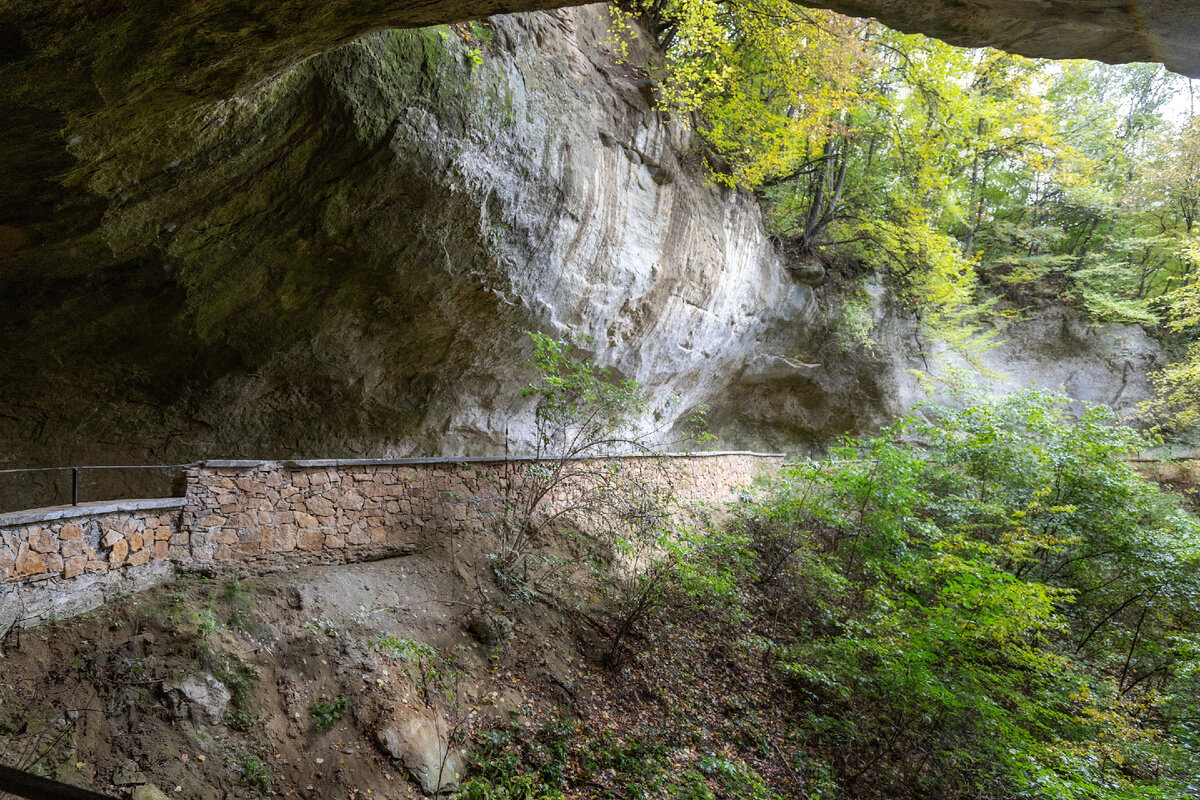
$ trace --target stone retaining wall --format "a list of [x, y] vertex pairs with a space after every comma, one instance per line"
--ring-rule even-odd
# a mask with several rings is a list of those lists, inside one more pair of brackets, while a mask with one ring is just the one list
[[16, 622], [32, 624], [56, 616], [69, 616], [93, 608], [121, 593], [138, 590], [161, 581], [173, 572], [172, 558], [186, 557], [186, 534], [180, 530], [180, 514], [186, 498], [159, 499], [93, 503], [3, 514], [0, 518], [0, 635]]
[[[29, 625], [95, 608], [117, 593], [139, 590], [183, 571], [251, 574], [293, 565], [361, 561], [412, 552], [421, 536], [455, 528], [482, 528], [507, 495], [518, 490], [530, 463], [525, 460], [483, 459], [376, 460], [272, 462], [213, 461], [187, 468], [186, 497], [58, 507], [0, 515], [0, 635], [13, 624]], [[734, 491], [770, 465], [783, 463], [781, 454], [724, 453], [671, 457], [666, 469], [681, 501], [721, 503], [735, 498]], [[624, 471], [659, 470], [658, 460], [623, 458], [614, 461]], [[559, 494], [550, 503], [570, 503], [572, 498]]]

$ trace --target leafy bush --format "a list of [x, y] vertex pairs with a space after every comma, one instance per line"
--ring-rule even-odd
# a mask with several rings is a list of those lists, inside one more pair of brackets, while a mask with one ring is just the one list
[[699, 772], [715, 782], [721, 789], [722, 796], [742, 798], [746, 800], [779, 800], [779, 795], [770, 789], [762, 778], [744, 763], [719, 756], [709, 756], [702, 759], [698, 766]]
[[530, 776], [520, 776], [494, 782], [490, 779], [483, 777], [473, 779], [463, 784], [455, 796], [456, 800], [563, 800], [564, 796], [560, 791], [548, 788]]
[[798, 463], [761, 489], [738, 523], [758, 551], [760, 584], [786, 602], [796, 617], [792, 636], [771, 646], [778, 672], [792, 683], [818, 747], [836, 766], [841, 789], [850, 795], [919, 793], [928, 796], [1093, 797], [1185, 796], [1200, 769], [1200, 740], [1189, 726], [1200, 710], [1200, 526], [1123, 460], [1143, 444], [1137, 432], [1113, 424], [1111, 412], [1091, 407], [1077, 423], [1064, 418], [1062, 396], [1028, 391], [962, 408], [933, 410], [934, 423], [912, 416], [867, 441], [848, 441], [829, 464]]
[[600, 460], [607, 456], [654, 453], [654, 447], [638, 425], [651, 400], [635, 381], [618, 379], [611, 371], [580, 355], [572, 344], [533, 332], [534, 358], [530, 365], [537, 377], [524, 391], [525, 396], [537, 397], [532, 461], [518, 466], [502, 485], [504, 496], [494, 526], [501, 542], [494, 564], [497, 575], [508, 584], [527, 585], [540, 564], [534, 553], [548, 529], [568, 518], [610, 517], [625, 510], [615, 508], [631, 491], [644, 496], [646, 513], [660, 513], [651, 506], [657, 498], [651, 481], [640, 480], [614, 463]]
[[[528, 596], [547, 591], [558, 601], [567, 595], [551, 585], [576, 563], [544, 555], [541, 549], [546, 533], [554, 527], [573, 526], [586, 533], [575, 541], [590, 553], [593, 572], [610, 611], [610, 624], [603, 630], [610, 642], [609, 659], [615, 659], [631, 631], [661, 606], [671, 587], [685, 577], [678, 568], [697, 540], [675, 522], [675, 469], [662, 452], [666, 431], [643, 424], [651, 409], [650, 397], [635, 381], [618, 377], [613, 371], [581, 355], [573, 344], [541, 334], [532, 334], [535, 378], [524, 393], [537, 398], [533, 460], [516, 465], [501, 483], [502, 499], [493, 524], [500, 545], [492, 566], [497, 577], [516, 595]], [[685, 435], [694, 440], [706, 440], [699, 411], [684, 422]]]
[[433, 707], [435, 695], [442, 694], [452, 698], [456, 681], [449, 681], [453, 676], [448, 664], [431, 645], [417, 642], [411, 638], [397, 639], [393, 637], [378, 637], [371, 642], [380, 652], [400, 662], [409, 678], [420, 692], [423, 700], [427, 706]]
[[254, 689], [261, 677], [261, 671], [257, 665], [244, 661], [236, 656], [213, 669], [214, 676], [218, 679], [230, 690], [232, 703], [235, 708], [244, 711], [251, 710], [253, 703]]
[[[606, 795], [634, 799], [661, 796], [654, 790], [669, 789], [674, 782], [664, 746], [653, 732], [627, 732], [620, 736], [610, 729], [597, 730], [582, 722], [556, 718], [533, 728], [508, 727], [478, 738], [473, 760], [478, 777], [463, 786], [458, 797], [504, 798], [513, 797], [553, 800], [563, 796], [558, 787], [579, 781], [591, 786], [608, 785], [614, 790]], [[475, 794], [464, 794], [470, 786]]]

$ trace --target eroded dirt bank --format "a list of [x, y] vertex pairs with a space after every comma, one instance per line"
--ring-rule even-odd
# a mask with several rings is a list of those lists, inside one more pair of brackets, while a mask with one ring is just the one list
[[728, 781], [719, 771], [706, 778], [703, 765], [746, 764], [777, 788], [798, 790], [808, 781], [780, 753], [787, 745], [788, 688], [740, 651], [740, 636], [768, 635], [782, 623], [764, 602], [755, 621], [728, 620], [691, 608], [669, 608], [636, 626], [615, 659], [610, 657], [611, 610], [592, 591], [596, 551], [565, 535], [540, 552], [536, 586], [525, 592], [503, 589], [492, 574], [488, 539], [459, 536], [403, 557], [365, 564], [314, 567], [245, 580], [191, 578], [130, 597], [72, 621], [11, 633], [3, 643], [0, 718], [0, 760], [118, 797], [152, 800], [170, 798], [401, 798], [450, 793], [459, 782], [477, 774], [516, 779], [529, 770], [570, 797], [678, 796], [691, 783]]
[[[189, 579], [131, 597], [73, 621], [11, 634], [6, 641], [0, 693], [0, 756], [4, 761], [113, 794], [130, 793], [145, 782], [174, 797], [217, 798], [272, 794], [303, 797], [409, 797], [436, 786], [438, 767], [444, 767], [443, 790], [463, 765], [457, 753], [474, 733], [526, 717], [531, 708], [572, 681], [581, 662], [566, 620], [538, 603], [515, 606], [504, 615], [479, 613], [481, 595], [448, 547], [411, 557], [341, 567], [317, 567], [247, 581]], [[443, 764], [439, 747], [448, 743], [452, 751]]]

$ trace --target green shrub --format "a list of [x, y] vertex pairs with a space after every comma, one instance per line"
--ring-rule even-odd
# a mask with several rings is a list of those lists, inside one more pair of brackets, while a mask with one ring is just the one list
[[[533, 460], [515, 466], [501, 483], [501, 508], [491, 519], [499, 547], [493, 558], [493, 572], [514, 596], [528, 598], [545, 593], [564, 605], [571, 605], [562, 576], [577, 565], [571, 560], [545, 555], [541, 549], [548, 531], [569, 526], [585, 533], [574, 541], [587, 551], [608, 610], [609, 661], [615, 661], [632, 630], [659, 610], [673, 588], [686, 578], [698, 589], [700, 573], [685, 575], [680, 568], [700, 538], [676, 525], [675, 469], [662, 452], [667, 431], [644, 426], [654, 404], [641, 385], [584, 356], [575, 345], [541, 334], [532, 334], [535, 379], [524, 391], [525, 396], [537, 398]], [[705, 440], [700, 410], [682, 424], [689, 440]], [[635, 461], [619, 461], [613, 456], [639, 456]]]
[[254, 789], [261, 795], [265, 795], [270, 792], [272, 777], [268, 769], [257, 757], [248, 754], [241, 757], [239, 763], [242, 773], [242, 780], [244, 784]]
[[400, 662], [409, 678], [420, 692], [424, 703], [432, 708], [436, 694], [442, 694], [451, 699], [454, 693], [457, 675], [450, 669], [450, 665], [429, 645], [417, 642], [411, 638], [397, 639], [393, 637], [378, 637], [370, 642], [382, 653]]
[[319, 699], [312, 702], [310, 709], [314, 729], [317, 733], [321, 733], [333, 727], [337, 722], [343, 718], [348, 710], [348, 698], [343, 694], [330, 699]]
[[[1183, 791], [1200, 764], [1195, 735], [1179, 722], [1200, 712], [1195, 675], [1200, 666], [1200, 524], [1135, 472], [1124, 459], [1144, 444], [1137, 433], [1115, 424], [1110, 411], [1090, 407], [1077, 422], [1064, 416], [1065, 398], [1033, 390], [956, 409], [927, 409], [934, 422], [912, 416], [869, 440], [847, 442], [828, 464], [795, 464], [762, 490], [737, 523], [755, 545], [764, 586], [786, 601], [797, 626], [790, 639], [770, 646], [778, 671], [806, 701], [814, 736], [845, 743], [839, 748], [822, 746], [838, 764], [839, 783], [848, 794], [917, 792], [928, 796], [1107, 797], [1173, 796]], [[858, 746], [873, 741], [869, 784]], [[841, 720], [835, 730], [814, 720]]]
[[225, 725], [232, 730], [244, 733], [248, 733], [258, 727], [259, 721], [252, 715], [244, 711], [232, 710], [225, 713], [224, 721]]
[[243, 661], [234, 655], [232, 662], [226, 661], [213, 669], [214, 676], [218, 679], [230, 690], [232, 703], [235, 708], [245, 711], [252, 707], [254, 688], [261, 677], [261, 671], [257, 665]]

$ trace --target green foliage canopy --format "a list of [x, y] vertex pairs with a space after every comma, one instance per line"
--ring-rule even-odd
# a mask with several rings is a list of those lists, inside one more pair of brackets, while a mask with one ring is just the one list
[[[1172, 317], [1172, 300], [1197, 280], [1200, 129], [1194, 114], [1179, 115], [1188, 81], [1155, 66], [1039, 61], [990, 50], [968, 50], [783, 0], [638, 0], [617, 15], [617, 31], [630, 35], [633, 16], [641, 15], [666, 54], [658, 76], [661, 105], [694, 124], [713, 181], [761, 193], [771, 228], [801, 255], [853, 274], [880, 273], [930, 337], [966, 349], [987, 315], [1048, 301], [1078, 307], [1093, 319], [1155, 326]], [[1163, 392], [1180, 395], [1157, 410], [1183, 411], [1184, 397], [1200, 393], [1191, 356], [1178, 371], [1162, 375]], [[1178, 332], [1183, 350], [1199, 331], [1193, 324]]]

